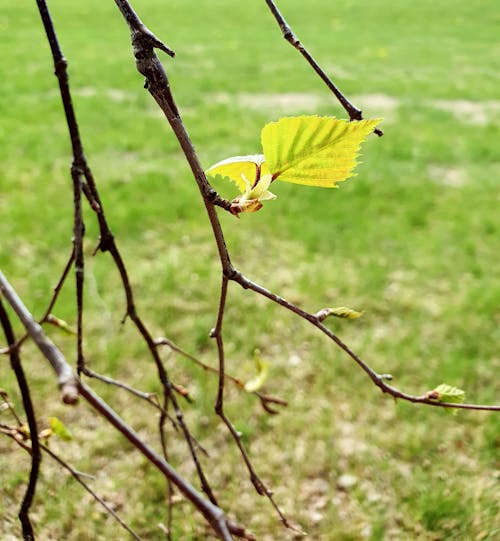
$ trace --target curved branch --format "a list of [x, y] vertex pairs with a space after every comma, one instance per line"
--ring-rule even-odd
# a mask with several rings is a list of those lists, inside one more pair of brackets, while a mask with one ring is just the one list
[[[67, 385], [71, 385], [75, 397], [81, 396], [112, 425], [127, 438], [138, 451], [142, 454], [179, 489], [182, 494], [201, 512], [223, 541], [229, 541], [233, 539], [230, 532], [234, 530], [239, 532], [241, 527], [226, 520], [222, 510], [204, 497], [187, 481], [175, 471], [170, 464], [147, 445], [143, 440], [110, 406], [74, 375], [70, 366], [60, 351], [44, 334], [40, 326], [29, 313], [3, 276], [0, 271], [0, 290], [10, 304], [44, 356], [54, 368], [59, 380], [64, 379]], [[38, 439], [32, 437], [33, 447]], [[4, 320], [0, 309], [0, 316], [3, 326]], [[36, 434], [36, 427], [31, 434]], [[11, 341], [10, 334], [7, 340]], [[13, 355], [17, 354], [14, 348]], [[0, 302], [0, 307], [4, 306]]]
[[242, 275], [239, 271], [233, 268], [228, 273], [229, 279], [233, 280], [245, 289], [249, 289], [265, 297], [287, 309], [316, 327], [340, 347], [369, 377], [376, 386], [380, 388], [382, 392], [389, 394], [395, 398], [415, 403], [419, 403], [438, 407], [475, 410], [492, 411], [500, 411], [500, 406], [494, 405], [468, 404], [448, 403], [430, 399], [426, 395], [420, 396], [412, 395], [404, 392], [386, 383], [387, 375], [379, 374], [374, 370], [353, 351], [335, 334], [321, 322], [321, 318], [318, 315], [307, 312], [282, 297], [277, 295]]

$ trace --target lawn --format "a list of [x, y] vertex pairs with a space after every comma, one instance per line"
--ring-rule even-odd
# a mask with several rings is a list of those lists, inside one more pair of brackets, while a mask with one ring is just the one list
[[[220, 217], [234, 263], [247, 276], [313, 313], [326, 306], [346, 306], [365, 311], [361, 319], [327, 324], [378, 372], [393, 374], [396, 387], [419, 395], [444, 382], [465, 389], [470, 403], [499, 403], [500, 298], [499, 15], [497, 2], [413, 1], [334, 2], [289, 0], [278, 5], [304, 44], [367, 118], [383, 117], [384, 137], [369, 136], [356, 177], [331, 190], [276, 183], [277, 200], [238, 220], [221, 210]], [[254, 376], [253, 353], [257, 347], [271, 368], [263, 390], [289, 401], [277, 416], [267, 415], [253, 396], [227, 385], [227, 408], [262, 478], [270, 485], [284, 513], [314, 541], [389, 540], [495, 540], [500, 536], [499, 417], [493, 413], [464, 411], [452, 416], [442, 409], [397, 402], [381, 394], [348, 357], [304, 321], [231, 283], [224, 329], [228, 371], [246, 381]], [[135, 69], [127, 29], [113, 2], [52, 0], [50, 6], [69, 70], [83, 142], [115, 237], [129, 269], [141, 315], [156, 336], [166, 336], [204, 362], [216, 367], [216, 349], [208, 334], [215, 322], [221, 268], [200, 195], [176, 140]], [[284, 41], [264, 2], [138, 0], [133, 5], [146, 24], [178, 54], [174, 60], [161, 55], [183, 118], [204, 167], [227, 157], [260, 152], [259, 132], [265, 123], [287, 115], [316, 114], [346, 117], [343, 110], [299, 54]], [[9, 2], [0, 15], [2, 54], [0, 115], [0, 267], [35, 315], [42, 315], [71, 250], [72, 202], [70, 146], [49, 50], [34, 2]], [[73, 409], [60, 404], [53, 377], [32, 344], [21, 350], [42, 427], [52, 415], [62, 420], [74, 436], [69, 442], [54, 439], [49, 445], [77, 469], [95, 477], [90, 484], [146, 540], [165, 539], [159, 524], [166, 523], [164, 479], [83, 404]], [[283, 527], [268, 501], [255, 493], [233, 441], [213, 411], [217, 379], [181, 356], [163, 352], [172, 379], [190, 390], [194, 403], [181, 403], [188, 423], [210, 456], [201, 459], [222, 507], [264, 541], [301, 539]], [[93, 369], [149, 392], [160, 391], [155, 368], [131, 323], [120, 324], [126, 307], [117, 272], [107, 254], [93, 255], [99, 233], [92, 211], [86, 207], [85, 353]], [[130, 537], [64, 472], [46, 456], [32, 514], [39, 540], [124, 540]], [[6, 437], [0, 437], [0, 539], [16, 539], [21, 534], [16, 514], [29, 472], [29, 457]], [[158, 447], [156, 411], [124, 391], [90, 382], [142, 435]], [[174, 539], [190, 541], [213, 538], [191, 505], [180, 499], [174, 507]], [[196, 475], [182, 439], [170, 428], [168, 432], [171, 463], [198, 487]], [[22, 407], [7, 356], [0, 356], [0, 384], [20, 413]], [[74, 284], [67, 282], [54, 313], [75, 325]], [[47, 332], [74, 363], [74, 338], [49, 327]], [[214, 185], [225, 197], [235, 197], [235, 186], [221, 181]], [[0, 410], [0, 424], [13, 421]]]

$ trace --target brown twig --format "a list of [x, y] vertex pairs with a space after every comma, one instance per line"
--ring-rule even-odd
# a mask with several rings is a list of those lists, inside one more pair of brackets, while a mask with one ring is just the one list
[[[83, 191], [96, 215], [98, 220], [100, 231], [99, 249], [103, 252], [109, 252], [120, 275], [127, 303], [127, 314], [144, 340], [156, 365], [164, 395], [172, 403], [177, 421], [182, 430], [204, 491], [211, 500], [216, 501], [198, 458], [191, 434], [185, 423], [170, 380], [156, 348], [151, 334], [136, 310], [133, 292], [125, 265], [107, 221], [94, 177], [85, 156], [71, 97], [67, 67], [67, 62], [62, 53], [45, 0], [36, 0], [51, 49], [55, 68], [55, 73], [58, 79], [67, 122], [72, 144], [73, 156], [72, 174], [74, 190], [74, 207], [75, 211], [74, 228], [75, 264], [77, 280], [77, 296], [78, 324], [77, 349], [78, 353], [77, 366], [79, 373], [83, 371], [85, 364], [82, 348], [83, 286], [83, 271], [84, 265], [82, 248], [83, 224], [81, 217], [80, 188], [84, 186]], [[137, 31], [150, 47], [156, 47], [170, 54], [174, 53], [156, 38], [139, 20], [132, 8], [129, 6], [123, 13], [128, 23], [137, 27]]]
[[[21, 362], [19, 352], [16, 348], [12, 348], [10, 355], [10, 363], [16, 377], [20, 391], [32, 441], [31, 458], [31, 466], [28, 484], [19, 511], [18, 516], [22, 526], [23, 537], [25, 541], [30, 541], [34, 540], [34, 532], [29, 515], [29, 511], [34, 499], [40, 468], [42, 458], [38, 438], [37, 422], [33, 404], [31, 398], [30, 389]], [[16, 343], [15, 337], [10, 320], [0, 297], [0, 324], [3, 329], [7, 343], [11, 346]], [[18, 415], [14, 415], [18, 421]]]
[[241, 433], [237, 431], [233, 424], [224, 411], [224, 392], [225, 370], [225, 358], [223, 332], [223, 320], [227, 298], [228, 280], [227, 276], [223, 274], [220, 296], [218, 312], [215, 326], [210, 333], [210, 337], [215, 339], [217, 345], [219, 364], [219, 376], [218, 389], [215, 407], [215, 411], [220, 417], [228, 429], [236, 444], [244, 461], [250, 476], [251, 481], [258, 494], [267, 497], [278, 514], [282, 522], [287, 528], [294, 529], [274, 500], [272, 491], [265, 485], [256, 472], [241, 439]]
[[[54, 288], [53, 294], [50, 301], [48, 306], [44, 314], [37, 322], [41, 325], [48, 322], [51, 316], [51, 313], [57, 301], [59, 294], [70, 271], [74, 261], [74, 246], [71, 253], [71, 254], [63, 270], [62, 274]], [[18, 348], [29, 338], [29, 334], [25, 333], [22, 337], [18, 338], [15, 344], [9, 348], [0, 351], [2, 353], [9, 353], [11, 348]]]
[[64, 107], [72, 147], [73, 161], [71, 167], [71, 175], [73, 187], [73, 201], [74, 213], [73, 234], [74, 260], [76, 284], [77, 314], [77, 367], [79, 373], [84, 366], [83, 345], [83, 299], [84, 277], [84, 263], [83, 244], [84, 226], [81, 201], [82, 197], [82, 187], [86, 165], [86, 159], [72, 102], [67, 69], [67, 62], [63, 54], [56, 36], [54, 28], [47, 5], [45, 0], [37, 0], [38, 7], [46, 33], [54, 61], [55, 74], [58, 80], [62, 102]]
[[0, 390], [0, 397], [8, 410], [9, 410], [20, 427], [23, 424], [20, 418], [17, 414], [12, 404], [9, 399], [8, 394], [6, 391]]
[[[221, 509], [205, 498], [164, 459], [148, 446], [142, 438], [102, 399], [74, 375], [71, 368], [62, 354], [58, 349], [44, 334], [40, 326], [32, 317], [14, 291], [15, 301], [11, 305], [39, 349], [55, 370], [59, 380], [64, 376], [65, 381], [69, 381], [76, 386], [76, 395], [84, 398], [90, 406], [109, 422], [113, 426], [144, 456], [177, 487], [182, 494], [201, 512], [223, 541], [228, 541], [232, 540], [231, 532], [233, 527], [225, 518]], [[13, 297], [13, 289], [9, 287], [5, 289], [5, 279], [0, 271], [0, 291], [10, 303]], [[235, 532], [240, 526], [234, 526]], [[52, 347], [46, 347], [49, 342]]]
[[[362, 111], [352, 104], [340, 90], [303, 45], [297, 37], [290, 26], [284, 18], [273, 0], [265, 0], [267, 5], [278, 24], [285, 40], [297, 50], [306, 60], [327, 86], [333, 93], [348, 114], [351, 120], [363, 120]], [[377, 128], [373, 131], [379, 136], [383, 136], [383, 131]]]
[[78, 483], [101, 505], [105, 508], [108, 513], [127, 531], [132, 535], [132, 537], [138, 541], [142, 541], [142, 539], [113, 509], [110, 505], [91, 488], [83, 479], [83, 474], [77, 471], [63, 459], [55, 453], [45, 444], [40, 443], [42, 450], [50, 456], [60, 465], [69, 472]]
[[[89, 377], [106, 384], [115, 386], [124, 390], [144, 400], [157, 409], [161, 411], [161, 406], [159, 403], [155, 393], [148, 393], [135, 388], [123, 382], [107, 376], [98, 373], [85, 366], [82, 372], [85, 376]], [[172, 419], [173, 425], [176, 422]]]
[[[41, 442], [37, 439], [39, 448], [45, 452], [72, 475], [75, 479], [98, 503], [102, 505], [111, 516], [127, 531], [138, 541], [142, 541], [142, 538], [129, 526], [121, 518], [104, 499], [99, 496], [82, 478], [91, 476], [77, 471], [46, 445]], [[32, 440], [32, 447], [23, 442], [17, 428], [13, 428], [5, 425], [0, 425], [0, 431], [14, 440], [17, 444], [31, 455], [33, 455], [34, 442]]]
[[[193, 355], [185, 351], [170, 340], [164, 337], [160, 337], [155, 340], [155, 342], [158, 346], [165, 345], [175, 352], [199, 366], [204, 370], [215, 374], [219, 374], [220, 370], [205, 363]], [[288, 405], [287, 401], [280, 398], [265, 394], [258, 391], [253, 391], [250, 393], [258, 397], [264, 410], [271, 414], [275, 414], [279, 412], [275, 410], [269, 404], [275, 404], [283, 406], [287, 406]], [[245, 384], [243, 380], [224, 371], [224, 378], [229, 381], [233, 382], [239, 389], [245, 389]]]
[[[164, 113], [172, 128], [190, 165], [204, 202], [217, 245], [223, 271], [227, 268], [232, 268], [231, 262], [215, 207], [210, 185], [207, 180], [173, 98], [167, 76], [154, 50], [156, 46], [150, 37], [152, 32], [143, 33], [144, 26], [135, 14], [132, 18], [129, 13], [132, 8], [127, 0], [115, 0], [130, 28], [132, 43], [137, 69], [146, 79], [145, 86], [154, 98]], [[220, 392], [219, 392], [216, 405], [216, 411], [223, 420], [236, 442], [249, 471], [251, 480], [258, 493], [268, 497], [279, 514], [280, 518], [287, 527], [292, 527], [275, 502], [270, 491], [265, 486], [256, 474], [248, 455], [242, 445], [240, 436], [223, 411]], [[227, 283], [226, 273], [223, 272], [221, 298], [219, 316], [221, 323], [223, 316]], [[219, 354], [219, 385], [223, 384], [225, 375], [222, 349], [220, 347], [222, 338], [218, 338]]]

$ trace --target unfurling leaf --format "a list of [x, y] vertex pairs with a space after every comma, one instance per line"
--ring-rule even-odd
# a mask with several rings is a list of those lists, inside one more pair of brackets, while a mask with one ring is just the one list
[[49, 417], [49, 423], [50, 427], [55, 435], [57, 435], [61, 440], [68, 441], [72, 439], [72, 434], [67, 428], [61, 420], [55, 417]]
[[63, 331], [69, 334], [75, 335], [77, 334], [76, 330], [71, 327], [68, 323], [52, 314], [49, 314], [46, 319], [47, 322], [59, 328]]
[[271, 182], [278, 180], [305, 185], [334, 188], [338, 183], [352, 176], [361, 143], [380, 121], [380, 119], [355, 121], [338, 120], [332, 117], [306, 116], [286, 117], [264, 126], [261, 135], [263, 154], [232, 157], [217, 163], [208, 169], [207, 174], [213, 177], [220, 175], [228, 178], [237, 184], [242, 194], [233, 200], [232, 213], [237, 215], [241, 212], [254, 212], [262, 207], [261, 201], [276, 198], [268, 189]]
[[319, 321], [323, 321], [325, 319], [330, 316], [334, 316], [339, 318], [348, 319], [353, 319], [361, 317], [363, 314], [363, 312], [356, 311], [350, 308], [346, 307], [339, 307], [335, 308], [326, 308], [319, 311], [316, 315]]
[[175, 390], [179, 395], [183, 397], [190, 403], [194, 402], [193, 401], [188, 389], [182, 385], [178, 384], [172, 383], [172, 385]]
[[261, 201], [275, 199], [275, 195], [268, 191], [268, 187], [272, 181], [272, 177], [269, 173], [263, 176], [252, 186], [245, 176], [241, 175], [246, 185], [246, 189], [242, 194], [233, 200], [230, 209], [231, 213], [237, 215], [242, 212], [255, 212], [262, 207]]
[[53, 428], [47, 428], [42, 430], [41, 430], [38, 435], [39, 439], [46, 440], [46, 444], [47, 443], [50, 438], [54, 433], [55, 432], [51, 429]]
[[23, 439], [29, 439], [30, 437], [30, 429], [27, 423], [24, 423], [20, 426], [19, 426], [17, 430], [20, 435], [21, 435]]
[[257, 391], [263, 385], [267, 378], [269, 371], [269, 364], [260, 357], [260, 352], [257, 348], [254, 352], [254, 361], [257, 373], [256, 377], [248, 381], [245, 385], [245, 390], [250, 393]]
[[456, 387], [450, 386], [446, 384], [441, 384], [433, 390], [426, 393], [426, 398], [431, 400], [435, 400], [440, 402], [453, 403], [464, 403], [465, 399], [465, 391]]

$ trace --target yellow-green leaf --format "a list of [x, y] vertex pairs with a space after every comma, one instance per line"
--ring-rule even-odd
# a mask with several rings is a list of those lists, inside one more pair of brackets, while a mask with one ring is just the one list
[[77, 334], [75, 329], [70, 326], [67, 322], [59, 318], [58, 318], [52, 314], [49, 314], [46, 319], [47, 322], [57, 327], [68, 334], [76, 335]]
[[435, 400], [440, 402], [455, 403], [464, 403], [465, 399], [465, 391], [456, 387], [451, 386], [443, 383], [437, 387], [433, 390], [427, 393], [426, 397], [432, 400]]
[[56, 435], [64, 441], [68, 441], [72, 439], [72, 434], [67, 428], [61, 420], [55, 417], [49, 417], [49, 423], [50, 427], [55, 435]]
[[335, 308], [326, 308], [319, 311], [316, 315], [319, 320], [322, 321], [330, 316], [334, 316], [339, 318], [348, 319], [353, 319], [361, 317], [364, 313], [352, 309], [347, 307], [337, 307]]
[[350, 122], [330, 117], [307, 116], [286, 117], [266, 125], [262, 131], [261, 140], [267, 166], [274, 178], [293, 183], [324, 187], [335, 187], [337, 183], [351, 177], [361, 143], [374, 129], [381, 119], [354, 121]]
[[256, 377], [250, 380], [246, 383], [244, 388], [248, 392], [255, 392], [263, 385], [267, 378], [269, 371], [269, 364], [260, 357], [260, 352], [257, 348], [254, 353], [254, 361], [257, 373]]

